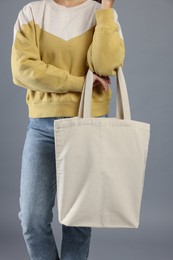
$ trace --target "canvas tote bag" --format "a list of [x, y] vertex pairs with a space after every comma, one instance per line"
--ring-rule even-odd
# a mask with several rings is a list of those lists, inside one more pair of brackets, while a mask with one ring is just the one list
[[58, 119], [54, 120], [54, 129], [57, 177], [57, 193], [58, 215], [59, 222], [67, 226], [80, 226], [112, 228], [138, 228], [140, 220], [140, 213], [144, 182], [145, 171], [147, 158], [150, 135], [150, 124], [143, 122], [135, 121], [131, 119], [130, 109], [127, 89], [122, 67], [117, 68], [116, 117], [91, 117], [91, 103], [93, 84], [93, 74], [91, 70], [88, 70], [81, 97], [78, 116], [76, 117]]

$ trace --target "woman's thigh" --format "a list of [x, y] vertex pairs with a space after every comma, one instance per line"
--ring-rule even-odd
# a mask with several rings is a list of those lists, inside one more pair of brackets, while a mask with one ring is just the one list
[[[21, 168], [20, 198], [20, 204], [21, 210], [18, 217], [24, 216], [24, 218], [29, 218], [32, 214], [34, 218], [35, 217], [42, 215], [42, 219], [49, 217], [49, 221], [52, 221], [53, 215], [51, 209], [53, 208], [55, 200], [56, 190], [56, 169], [55, 154], [54, 131], [54, 120], [58, 118], [31, 118], [29, 124], [27, 132], [23, 149]], [[107, 117], [110, 115], [107, 114], [99, 117]]]
[[56, 178], [55, 159], [54, 140], [48, 129], [44, 129], [42, 124], [41, 126], [39, 121], [37, 119], [33, 125], [33, 121], [29, 124], [27, 132], [23, 149], [21, 168], [21, 176], [20, 195], [21, 217], [23, 213], [25, 218], [30, 217], [34, 214], [34, 217], [41, 217], [43, 221], [51, 220], [53, 216], [51, 210], [54, 204], [55, 197], [56, 191]]

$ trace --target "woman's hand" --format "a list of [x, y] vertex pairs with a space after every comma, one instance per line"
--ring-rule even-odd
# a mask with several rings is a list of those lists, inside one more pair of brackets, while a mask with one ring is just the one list
[[102, 9], [113, 8], [113, 7], [115, 0], [102, 0], [101, 5], [102, 3]]
[[108, 90], [110, 82], [111, 82], [109, 77], [107, 76], [98, 76], [97, 74], [93, 73], [93, 79], [94, 77], [93, 83], [93, 87], [97, 86], [99, 83], [99, 85], [101, 84], [103, 88], [104, 91], [106, 92]]

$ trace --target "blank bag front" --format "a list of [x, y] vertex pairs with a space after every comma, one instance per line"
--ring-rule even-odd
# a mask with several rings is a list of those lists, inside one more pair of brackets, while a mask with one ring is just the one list
[[121, 227], [138, 228], [140, 220], [140, 213], [143, 190], [146, 165], [150, 135], [150, 124], [142, 122], [131, 120], [130, 109], [125, 79], [121, 66], [117, 71], [116, 117], [110, 118], [103, 118], [91, 117], [91, 102], [92, 94], [93, 74], [89, 69], [88, 71], [82, 92], [78, 116], [64, 119], [58, 119], [54, 121], [55, 148], [56, 154], [57, 186], [58, 218], [60, 223], [69, 226], [103, 227], [112, 228]]

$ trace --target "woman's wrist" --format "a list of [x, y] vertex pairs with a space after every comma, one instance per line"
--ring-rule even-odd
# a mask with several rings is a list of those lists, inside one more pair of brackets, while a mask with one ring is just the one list
[[113, 8], [114, 2], [114, 0], [102, 0], [101, 8], [104, 9], [106, 9]]

